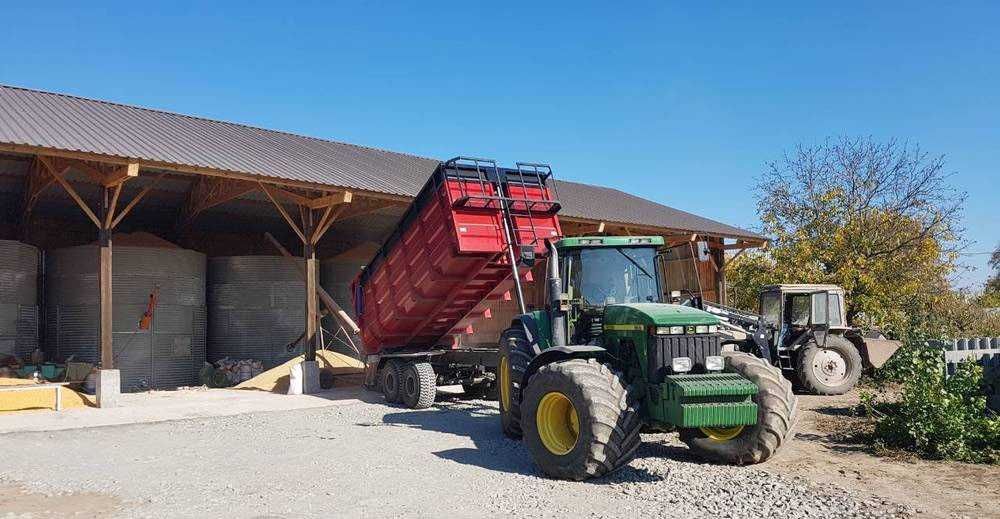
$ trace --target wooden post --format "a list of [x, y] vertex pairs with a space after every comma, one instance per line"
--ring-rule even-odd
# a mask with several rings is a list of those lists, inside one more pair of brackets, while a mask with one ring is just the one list
[[98, 277], [99, 285], [100, 341], [101, 369], [113, 369], [114, 362], [112, 336], [112, 262], [111, 229], [109, 223], [109, 215], [115, 210], [110, 206], [111, 192], [110, 188], [104, 188], [101, 200], [98, 237], [100, 254], [99, 259], [99, 273]]
[[[305, 361], [315, 361], [318, 337], [317, 332], [318, 323], [317, 274], [317, 261], [315, 251], [315, 244], [310, 240], [306, 240], [303, 245], [303, 253], [305, 261], [306, 275], [306, 316]], [[311, 237], [313, 230], [313, 224], [312, 209], [302, 212], [303, 220], [303, 234]]]

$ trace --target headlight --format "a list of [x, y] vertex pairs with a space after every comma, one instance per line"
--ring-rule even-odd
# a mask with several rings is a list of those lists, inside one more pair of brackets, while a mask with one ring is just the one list
[[718, 333], [718, 329], [719, 329], [718, 325], [710, 325], [709, 328], [709, 332], [707, 333]]
[[707, 356], [705, 360], [705, 364], [706, 370], [711, 371], [723, 371], [725, 364], [724, 357], [720, 356]]
[[684, 327], [682, 326], [671, 326], [670, 329], [670, 334], [679, 335], [684, 333]]
[[687, 357], [677, 357], [672, 360], [672, 368], [673, 372], [677, 373], [681, 373], [691, 371], [692, 367], [692, 362], [691, 358]]
[[696, 327], [696, 333], [699, 334], [707, 334], [710, 328], [706, 325], [699, 325], [697, 326]]
[[658, 335], [666, 335], [671, 333], [670, 331], [670, 327], [656, 327], [654, 332]]

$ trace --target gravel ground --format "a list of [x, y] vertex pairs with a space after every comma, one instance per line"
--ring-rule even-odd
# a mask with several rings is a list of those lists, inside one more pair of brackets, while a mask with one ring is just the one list
[[605, 517], [703, 517], [709, 514], [722, 518], [781, 517], [896, 517], [914, 515], [908, 508], [868, 496], [752, 468], [709, 465], [692, 458], [672, 434], [647, 435], [635, 461], [612, 476], [584, 482], [555, 481], [542, 477], [519, 442], [508, 440], [499, 433], [496, 403], [448, 398], [423, 412], [387, 406], [372, 397], [370, 402], [331, 407], [148, 424], [40, 433], [17, 433], [0, 436], [3, 453], [0, 484], [55, 497], [69, 493], [114, 497], [120, 517], [352, 517], [436, 516]]

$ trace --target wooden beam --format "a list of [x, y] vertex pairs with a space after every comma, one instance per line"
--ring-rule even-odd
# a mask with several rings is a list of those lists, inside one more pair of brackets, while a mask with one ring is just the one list
[[[313, 243], [317, 243], [322, 237], [337, 220], [341, 212], [344, 210], [345, 206], [341, 205], [336, 208], [332, 215], [328, 217], [326, 221], [322, 223], [322, 226], [318, 227], [312, 237]], [[335, 206], [330, 206], [331, 208]]]
[[140, 166], [138, 162], [133, 162], [117, 168], [105, 177], [103, 184], [108, 187], [118, 185], [132, 178], [138, 177]]
[[308, 207], [312, 199], [306, 196], [298, 194], [276, 186], [270, 186], [271, 191], [271, 195], [283, 198], [298, 205]]
[[183, 230], [192, 223], [200, 213], [211, 208], [233, 200], [256, 190], [257, 186], [255, 183], [218, 177], [199, 177], [192, 185], [184, 205], [178, 216], [175, 226], [178, 231]]
[[52, 160], [48, 157], [42, 156], [38, 156], [38, 160], [45, 166], [48, 171], [60, 184], [88, 217], [98, 228], [102, 228], [102, 223], [86, 203], [65, 179], [57, 169]]
[[264, 183], [258, 182], [260, 188], [276, 208], [288, 224], [300, 239], [304, 245], [308, 245], [309, 243], [304, 233], [294, 221], [284, 208], [275, 198]]
[[112, 222], [114, 214], [124, 181], [114, 186], [114, 191], [105, 216], [105, 227], [109, 229], [113, 228]]
[[353, 199], [353, 193], [350, 191], [344, 191], [335, 194], [318, 197], [313, 199], [306, 204], [305, 205], [311, 209], [319, 209], [330, 206], [348, 203], [351, 203]]
[[37, 158], [31, 162], [26, 180], [26, 185], [24, 199], [22, 205], [22, 223], [27, 222], [29, 216], [43, 191], [56, 182], [55, 177], [48, 173]]
[[152, 182], [140, 191], [123, 209], [112, 221], [109, 227], [111, 229], [115, 228], [125, 216], [127, 216], [130, 212], [157, 184], [168, 173], [164, 172], [155, 177]]

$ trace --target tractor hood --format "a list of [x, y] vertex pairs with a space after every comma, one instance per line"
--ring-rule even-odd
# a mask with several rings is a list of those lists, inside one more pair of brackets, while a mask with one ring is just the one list
[[603, 320], [606, 329], [609, 325], [673, 326], [684, 325], [711, 325], [720, 323], [720, 319], [709, 313], [691, 307], [673, 304], [657, 303], [631, 303], [629, 304], [612, 304], [605, 307]]

